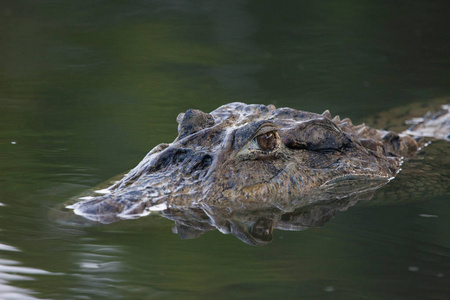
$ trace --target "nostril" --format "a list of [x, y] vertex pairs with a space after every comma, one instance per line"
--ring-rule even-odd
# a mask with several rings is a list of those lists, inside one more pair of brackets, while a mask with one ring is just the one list
[[158, 171], [168, 166], [170, 161], [168, 157], [164, 156], [165, 157], [160, 158], [155, 164], [151, 171]]
[[201, 170], [207, 168], [212, 164], [213, 160], [213, 156], [202, 152], [196, 153], [190, 149], [177, 148], [179, 149], [171, 149], [161, 154], [154, 164], [150, 170], [150, 172], [156, 172], [169, 167], [180, 168], [186, 170], [182, 172], [191, 173], [197, 170]]
[[171, 165], [183, 163], [181, 162], [185, 161], [189, 154], [190, 150], [186, 149], [169, 149], [169, 150], [162, 152], [154, 164], [149, 170], [152, 172], [157, 171], [159, 171]]
[[193, 161], [194, 163], [190, 169], [189, 173], [191, 173], [197, 171], [202, 170], [209, 167], [212, 164], [213, 158], [211, 155], [207, 154], [206, 155], [200, 156], [198, 156], [196, 160]]
[[202, 160], [201, 163], [201, 165], [204, 167], [202, 168], [210, 166], [212, 162], [212, 157], [209, 155], [205, 155]]
[[173, 161], [174, 163], [178, 163], [182, 162], [186, 159], [187, 155], [187, 151], [184, 149], [180, 149], [176, 151], [173, 156]]

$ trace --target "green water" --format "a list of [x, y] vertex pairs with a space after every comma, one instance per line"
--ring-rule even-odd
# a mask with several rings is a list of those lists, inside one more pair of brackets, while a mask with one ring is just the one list
[[149, 150], [159, 143], [172, 141], [177, 134], [176, 115], [192, 107], [208, 111], [231, 101], [272, 104], [317, 112], [330, 109], [332, 113], [350, 117], [357, 123], [388, 109], [450, 95], [450, 33], [448, 26], [449, 1], [150, 1], [3, 1], [0, 5], [0, 204], [0, 299], [448, 299], [450, 295], [450, 218], [448, 183], [449, 173], [449, 145], [443, 142], [433, 143], [413, 161], [405, 164], [403, 172], [369, 202], [361, 203], [338, 215], [322, 227], [297, 232], [275, 230], [273, 242], [263, 247], [249, 246], [233, 236], [211, 231], [196, 239], [184, 240], [172, 232], [172, 221], [154, 216], [107, 225], [87, 227], [56, 222], [48, 214], [54, 207], [116, 175], [134, 167]]

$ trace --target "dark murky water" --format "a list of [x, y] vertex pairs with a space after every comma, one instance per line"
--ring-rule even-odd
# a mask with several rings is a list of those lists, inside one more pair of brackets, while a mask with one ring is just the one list
[[450, 295], [450, 268], [449, 145], [438, 141], [406, 165], [399, 177], [377, 193], [372, 201], [361, 203], [338, 215], [322, 227], [296, 232], [275, 230], [273, 242], [263, 247], [248, 246], [233, 236], [211, 231], [196, 239], [182, 240], [172, 232], [172, 221], [154, 216], [102, 226], [84, 227], [56, 222], [48, 214], [57, 205], [115, 175], [135, 166], [148, 151], [160, 142], [171, 142], [176, 135], [176, 115], [192, 107], [209, 111], [229, 101], [270, 104], [318, 112], [328, 109], [360, 123], [381, 111], [450, 94], [450, 34], [448, 28], [449, 1], [285, 1], [112, 1], [4, 1], [0, 6], [0, 245], [0, 299], [7, 299], [406, 299], [448, 299]]

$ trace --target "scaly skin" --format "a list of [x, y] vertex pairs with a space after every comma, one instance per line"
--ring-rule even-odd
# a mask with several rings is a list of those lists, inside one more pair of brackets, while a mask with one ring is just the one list
[[177, 117], [179, 136], [170, 144], [161, 144], [155, 147], [135, 168], [106, 190], [104, 195], [89, 198], [71, 206], [76, 214], [92, 220], [108, 223], [122, 219], [142, 216], [154, 209], [167, 210], [204, 208], [213, 209], [241, 208], [252, 209], [282, 208], [287, 211], [303, 205], [356, 195], [383, 185], [397, 175], [404, 158], [413, 156], [423, 143], [407, 135], [373, 129], [364, 125], [354, 126], [349, 119], [341, 120], [325, 111], [322, 115], [288, 108], [277, 109], [272, 105], [248, 105], [241, 103], [232, 103], [220, 107], [209, 114], [191, 109]]

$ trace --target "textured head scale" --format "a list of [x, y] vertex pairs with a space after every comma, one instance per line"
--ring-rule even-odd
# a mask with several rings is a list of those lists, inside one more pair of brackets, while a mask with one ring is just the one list
[[349, 119], [333, 118], [327, 110], [322, 115], [288, 108], [277, 109], [272, 105], [248, 105], [241, 103], [232, 103], [220, 107], [208, 114], [198, 110], [191, 109], [177, 117], [179, 136], [170, 144], [159, 144], [132, 170], [108, 189], [108, 193], [73, 205], [75, 212], [88, 218], [105, 222], [140, 215], [157, 208], [203, 205], [227, 207], [232, 206], [250, 207], [279, 206], [295, 200], [307, 203], [348, 193], [350, 185], [354, 190], [365, 189], [375, 183], [386, 182], [398, 172], [401, 162], [401, 158], [417, 148], [415, 141], [409, 138], [359, 125], [354, 127]]
[[198, 110], [193, 109], [189, 109], [186, 113], [180, 113], [177, 118], [178, 125], [178, 139], [181, 139], [189, 135], [199, 131], [203, 129], [208, 128], [214, 125], [214, 119], [211, 115]]

